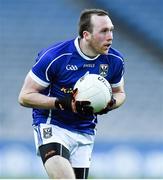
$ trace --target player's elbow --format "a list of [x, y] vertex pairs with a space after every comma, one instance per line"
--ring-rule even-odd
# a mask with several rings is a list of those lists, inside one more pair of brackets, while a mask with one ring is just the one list
[[24, 106], [25, 102], [24, 104], [24, 99], [22, 95], [20, 94], [19, 93], [18, 101], [21, 106]]
[[19, 94], [18, 101], [21, 106], [25, 106], [26, 107], [27, 106], [26, 102], [26, 98], [24, 94], [22, 92]]
[[121, 99], [120, 97], [121, 101], [121, 105], [122, 103], [123, 105], [126, 100], [126, 93], [124, 92], [122, 93], [121, 94]]
[[123, 96], [123, 102], [125, 102], [126, 98], [126, 93], [124, 91]]

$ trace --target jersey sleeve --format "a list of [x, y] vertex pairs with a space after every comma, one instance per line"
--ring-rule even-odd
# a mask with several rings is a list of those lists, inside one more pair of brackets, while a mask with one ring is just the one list
[[123, 77], [124, 73], [124, 60], [121, 58], [119, 58], [119, 60], [118, 58], [114, 68], [114, 75], [110, 83], [111, 83], [112, 87], [116, 87], [120, 86], [123, 82], [124, 81]]
[[38, 56], [38, 57], [35, 64], [32, 68], [29, 73], [33, 80], [37, 81], [36, 82], [44, 87], [48, 87], [50, 84], [52, 74], [55, 74], [55, 69], [53, 69], [53, 73], [51, 69], [52, 58], [48, 53], [44, 53], [44, 54]]

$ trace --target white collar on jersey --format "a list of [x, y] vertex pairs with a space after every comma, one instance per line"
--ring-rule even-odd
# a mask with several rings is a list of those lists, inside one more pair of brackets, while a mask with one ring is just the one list
[[81, 50], [79, 46], [79, 40], [78, 42], [79, 38], [80, 37], [77, 37], [74, 42], [76, 48], [81, 57], [87, 60], [93, 60], [97, 59], [100, 55], [100, 54], [93, 58], [91, 58], [85, 55]]

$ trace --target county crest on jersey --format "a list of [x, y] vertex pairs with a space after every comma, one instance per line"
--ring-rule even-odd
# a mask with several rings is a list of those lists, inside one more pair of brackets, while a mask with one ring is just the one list
[[100, 64], [99, 73], [101, 76], [106, 77], [108, 73], [108, 71], [109, 65], [107, 64]]

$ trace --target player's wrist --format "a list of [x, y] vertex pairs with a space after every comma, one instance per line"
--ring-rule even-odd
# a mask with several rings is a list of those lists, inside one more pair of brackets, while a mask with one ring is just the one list
[[55, 109], [62, 110], [67, 110], [72, 111], [72, 96], [70, 96], [72, 95], [61, 98], [56, 97], [58, 98], [56, 98], [54, 103]]
[[53, 109], [60, 109], [60, 106], [59, 99], [56, 97], [52, 99], [54, 100], [53, 104]]
[[116, 104], [116, 99], [112, 97], [110, 102], [108, 104], [108, 110], [110, 110], [114, 109], [114, 107]]

